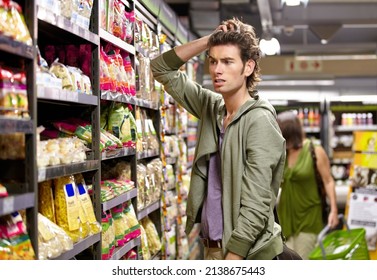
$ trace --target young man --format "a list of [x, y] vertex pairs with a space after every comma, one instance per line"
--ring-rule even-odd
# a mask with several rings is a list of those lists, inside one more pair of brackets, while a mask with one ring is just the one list
[[[191, 176], [190, 189], [187, 205], [187, 216], [186, 233], [188, 234], [196, 222], [201, 222], [201, 235], [205, 251], [205, 259], [272, 259], [282, 252], [282, 242], [280, 234], [280, 226], [274, 223], [273, 210], [281, 181], [285, 158], [285, 141], [277, 124], [275, 110], [267, 101], [260, 99], [254, 89], [259, 79], [259, 63], [260, 53], [256, 36], [253, 27], [234, 18], [223, 22], [212, 34], [176, 47], [154, 59], [151, 64], [154, 77], [177, 102], [200, 120], [195, 158]], [[190, 80], [179, 69], [185, 62], [208, 49], [209, 68], [215, 92], [209, 90]]]

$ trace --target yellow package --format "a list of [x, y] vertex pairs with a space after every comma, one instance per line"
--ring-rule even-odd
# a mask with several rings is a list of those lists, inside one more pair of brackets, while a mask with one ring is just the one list
[[47, 181], [40, 182], [38, 185], [38, 197], [39, 213], [40, 213], [51, 221], [55, 223], [56, 223], [55, 212], [53, 193], [52, 184], [52, 180], [45, 180]]
[[66, 176], [60, 178], [54, 179], [54, 195], [55, 199], [56, 223], [62, 228], [63, 228], [72, 239], [74, 243], [80, 241], [82, 233], [80, 232], [81, 226], [81, 222], [79, 218], [79, 204], [77, 200], [75, 183], [73, 176]]
[[83, 176], [81, 175], [83, 174], [77, 174], [75, 175], [74, 175], [76, 186], [77, 184], [77, 192], [78, 198], [80, 202], [82, 211], [83, 212], [81, 215], [85, 216], [84, 219], [86, 218], [87, 223], [89, 226], [89, 230], [88, 234], [90, 235], [98, 233], [101, 231], [101, 225], [96, 219], [94, 211], [93, 204], [90, 197], [88, 193], [87, 187]]

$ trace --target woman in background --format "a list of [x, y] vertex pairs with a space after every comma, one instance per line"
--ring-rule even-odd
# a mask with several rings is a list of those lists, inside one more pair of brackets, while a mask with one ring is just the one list
[[[297, 115], [291, 111], [288, 111], [278, 114], [278, 123], [281, 129], [283, 137], [286, 139], [286, 160], [279, 204], [278, 207], [278, 214], [284, 235], [287, 239], [287, 246], [291, 248], [301, 255], [303, 259], [307, 259], [311, 251], [315, 248], [317, 241], [317, 235], [324, 227], [322, 219], [322, 210], [321, 201], [316, 182], [315, 172], [310, 147], [310, 140], [305, 137], [302, 125]], [[332, 228], [336, 227], [338, 223], [338, 214], [335, 191], [335, 184], [332, 176], [330, 172], [330, 165], [328, 157], [322, 146], [318, 145], [313, 145], [317, 159], [317, 168], [322, 178], [331, 209], [328, 218], [328, 225]]]

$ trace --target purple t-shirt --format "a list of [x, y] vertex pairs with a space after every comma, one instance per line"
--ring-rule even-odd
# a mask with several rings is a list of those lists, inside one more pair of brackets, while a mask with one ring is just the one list
[[218, 241], [222, 239], [223, 229], [223, 221], [222, 198], [222, 193], [221, 170], [221, 160], [220, 153], [224, 132], [221, 130], [219, 140], [219, 151], [211, 154], [209, 163], [208, 180], [208, 184], [207, 195], [203, 205], [202, 211], [201, 222], [201, 237], [209, 239], [214, 241]]

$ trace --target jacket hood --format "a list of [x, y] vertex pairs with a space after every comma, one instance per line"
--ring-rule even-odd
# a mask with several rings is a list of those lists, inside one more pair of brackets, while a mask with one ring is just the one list
[[[253, 99], [249, 100], [242, 105], [239, 109], [237, 113], [234, 117], [233, 120], [237, 119], [246, 112], [250, 110], [258, 108], [262, 108], [271, 112], [275, 119], [276, 117], [277, 119], [277, 114], [275, 109], [270, 102], [266, 99], [259, 96], [258, 100]], [[218, 118], [220, 121], [225, 114], [226, 112], [225, 104], [223, 100], [222, 99], [222, 103], [219, 108], [219, 114]]]

